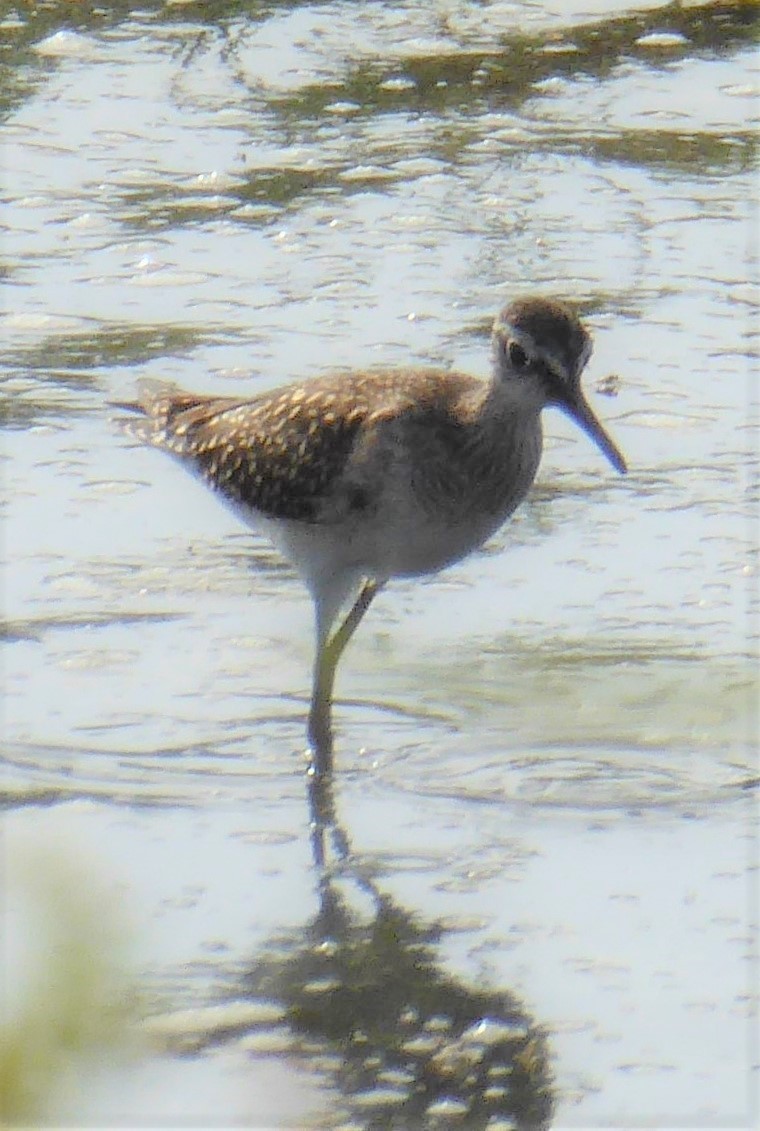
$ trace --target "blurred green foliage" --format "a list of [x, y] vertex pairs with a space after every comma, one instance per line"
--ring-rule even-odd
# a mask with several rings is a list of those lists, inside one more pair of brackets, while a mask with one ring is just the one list
[[0, 1030], [0, 1119], [5, 1127], [75, 1120], [85, 1116], [93, 1072], [106, 1059], [119, 1061], [129, 1045], [128, 967], [129, 935], [112, 897], [99, 890], [90, 866], [81, 866], [59, 852], [10, 848], [6, 840], [7, 882], [5, 895], [4, 1000]]

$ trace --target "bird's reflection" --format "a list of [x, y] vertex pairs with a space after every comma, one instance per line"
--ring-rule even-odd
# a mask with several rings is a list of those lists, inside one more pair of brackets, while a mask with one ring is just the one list
[[318, 912], [303, 928], [271, 941], [268, 953], [258, 959], [245, 978], [245, 994], [255, 1000], [279, 1003], [295, 1049], [310, 1057], [335, 1095], [334, 1123], [373, 1129], [444, 1127], [537, 1129], [549, 1126], [553, 1104], [546, 1037], [510, 992], [475, 989], [443, 971], [435, 952], [442, 928], [422, 921], [382, 892], [370, 869], [352, 853], [348, 838], [337, 817], [331, 779], [314, 775], [308, 782], [312, 845], [319, 895]]

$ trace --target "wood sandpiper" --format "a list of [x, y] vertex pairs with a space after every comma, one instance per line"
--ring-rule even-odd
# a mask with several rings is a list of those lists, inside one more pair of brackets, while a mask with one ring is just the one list
[[[586, 432], [619, 473], [626, 472], [626, 461], [585, 400], [579, 379], [591, 353], [591, 337], [573, 312], [560, 301], [530, 296], [512, 302], [496, 317], [492, 338], [492, 377], [486, 382], [461, 372], [430, 368], [406, 368], [338, 373], [294, 384], [251, 398], [194, 394], [165, 383], [141, 382], [139, 400], [118, 405], [141, 415], [124, 426], [139, 441], [168, 452], [203, 479], [246, 523], [265, 533], [292, 563], [313, 596], [316, 625], [316, 652], [308, 730], [314, 773], [328, 773], [332, 767], [332, 695], [338, 661], [377, 593], [390, 578], [435, 573], [481, 546], [505, 521], [525, 497], [536, 475], [542, 448], [541, 411], [550, 404], [561, 408]], [[350, 598], [354, 599], [345, 618], [339, 619]]]

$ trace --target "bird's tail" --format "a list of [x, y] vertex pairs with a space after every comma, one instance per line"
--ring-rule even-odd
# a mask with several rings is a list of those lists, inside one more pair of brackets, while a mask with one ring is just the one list
[[178, 415], [187, 410], [198, 406], [209, 398], [186, 392], [174, 383], [151, 378], [143, 378], [138, 381], [138, 396], [136, 400], [109, 402], [110, 406], [133, 415], [116, 417], [116, 422], [124, 434], [141, 443], [163, 448], [168, 446], [169, 440], [173, 433], [173, 425]]

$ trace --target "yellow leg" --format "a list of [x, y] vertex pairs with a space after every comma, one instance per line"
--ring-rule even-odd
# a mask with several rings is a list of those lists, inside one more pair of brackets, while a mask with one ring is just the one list
[[313, 688], [308, 727], [309, 744], [314, 756], [314, 770], [319, 775], [331, 772], [333, 747], [331, 716], [333, 688], [338, 661], [382, 584], [373, 580], [365, 582], [354, 604], [339, 628], [318, 650], [315, 665]]

